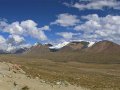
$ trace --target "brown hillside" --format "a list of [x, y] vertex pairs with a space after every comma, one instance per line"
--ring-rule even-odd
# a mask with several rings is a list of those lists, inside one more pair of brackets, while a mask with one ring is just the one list
[[82, 49], [87, 48], [87, 47], [89, 43], [89, 42], [82, 41], [80, 42], [72, 42], [62, 48], [60, 51], [65, 51], [63, 52], [70, 51], [78, 51]]
[[86, 50], [87, 52], [98, 53], [119, 53], [120, 51], [120, 45], [117, 44], [109, 41], [104, 40], [106, 41], [102, 41], [98, 42], [91, 47], [87, 48]]
[[[71, 43], [64, 47], [60, 50], [59, 51], [51, 52], [50, 51], [48, 47], [49, 46], [42, 45], [34, 46], [29, 50], [28, 54], [24, 54], [26, 58], [27, 57], [38, 58], [46, 59], [58, 62], [59, 61], [66, 62], [70, 61], [74, 61], [88, 63], [111, 63], [113, 64], [118, 63], [116, 64], [120, 63], [120, 47], [119, 45], [109, 41], [102, 41], [98, 42], [91, 47], [86, 47], [88, 44], [81, 42], [83, 43], [79, 43], [75, 44]], [[78, 45], [80, 46], [78, 50], [77, 44]]]
[[26, 52], [29, 54], [42, 54], [49, 53], [50, 52], [49, 47], [49, 45], [45, 45], [40, 44], [33, 46]]

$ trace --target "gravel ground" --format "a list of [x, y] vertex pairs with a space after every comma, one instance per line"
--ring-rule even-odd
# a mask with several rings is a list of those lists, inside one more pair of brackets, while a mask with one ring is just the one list
[[61, 82], [57, 82], [56, 84], [58, 85], [51, 85], [44, 82], [46, 81], [41, 80], [38, 78], [37, 77], [34, 79], [27, 75], [25, 73], [20, 67], [21, 66], [14, 64], [16, 65], [10, 64], [12, 63], [0, 62], [0, 90], [89, 90], [84, 88], [83, 88], [70, 85], [64, 86], [66, 85], [61, 85]]

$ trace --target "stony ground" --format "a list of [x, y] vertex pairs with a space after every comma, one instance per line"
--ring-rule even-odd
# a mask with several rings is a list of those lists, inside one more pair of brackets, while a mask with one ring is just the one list
[[41, 80], [38, 78], [37, 77], [35, 78], [34, 79], [27, 75], [25, 73], [20, 67], [20, 65], [3, 62], [0, 62], [0, 90], [89, 90], [87, 89], [84, 88], [84, 89], [80, 87], [70, 85], [66, 85], [68, 86], [62, 84], [61, 82], [57, 82], [56, 85], [47, 84], [45, 81]]

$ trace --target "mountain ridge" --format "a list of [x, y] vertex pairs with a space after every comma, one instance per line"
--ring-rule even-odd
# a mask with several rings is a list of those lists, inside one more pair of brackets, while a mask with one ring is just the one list
[[81, 41], [77, 41], [65, 42], [58, 44], [58, 47], [57, 45], [53, 45], [48, 43], [46, 44], [36, 43], [29, 48], [26, 47], [17, 49], [13, 51], [9, 52], [4, 50], [0, 50], [0, 53], [3, 54], [11, 54], [11, 53], [16, 54], [25, 53], [23, 52], [28, 53], [32, 53], [30, 52], [35, 53], [43, 53], [58, 52], [63, 52], [78, 51], [82, 51], [91, 53], [95, 52], [96, 53], [102, 53], [102, 52], [106, 53], [104, 52], [108, 53], [113, 52], [111, 53], [116, 53], [120, 52], [120, 45], [110, 41], [104, 40], [102, 41], [97, 42]]

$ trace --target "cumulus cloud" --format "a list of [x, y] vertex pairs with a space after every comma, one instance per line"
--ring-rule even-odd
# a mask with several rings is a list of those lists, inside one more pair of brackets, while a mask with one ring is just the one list
[[50, 27], [46, 25], [44, 27], [38, 28], [41, 30], [50, 30]]
[[[87, 4], [84, 4], [80, 2], [77, 2], [74, 4], [65, 3], [63, 4], [69, 7], [73, 7], [76, 8], [80, 10], [89, 9], [103, 9], [105, 7], [117, 9], [120, 9], [120, 1], [116, 0], [89, 0], [89, 3], [87, 0]], [[85, 2], [86, 2], [86, 1], [85, 0]]]
[[12, 44], [8, 44], [8, 49], [7, 47], [6, 51], [11, 52], [17, 49], [17, 47], [15, 46], [10, 45]]
[[35, 21], [29, 20], [25, 20], [27, 21], [18, 22], [14, 22], [10, 24], [7, 23], [3, 21], [0, 22], [0, 27], [4, 33], [5, 32], [6, 32], [13, 35], [19, 35], [23, 36], [27, 35], [40, 40], [47, 40], [47, 36], [45, 35], [44, 30], [50, 30], [49, 26], [45, 25], [47, 26], [41, 27], [42, 28], [37, 27], [37, 23], [33, 22]]
[[67, 32], [58, 32], [60, 33], [55, 33], [60, 36], [61, 36], [65, 39], [71, 39], [75, 36], [81, 35], [81, 33], [77, 33]]
[[19, 35], [10, 35], [7, 41], [8, 44], [17, 45], [19, 45], [25, 42], [25, 41], [24, 37], [20, 37]]
[[22, 21], [21, 24], [22, 27], [26, 29], [31, 29], [37, 26], [37, 23], [33, 22], [35, 21], [29, 20], [25, 20], [27, 21]]
[[0, 43], [5, 43], [6, 41], [6, 39], [2, 36], [0, 34]]
[[0, 35], [0, 50], [6, 50], [7, 47], [6, 40], [4, 37]]
[[33, 30], [28, 30], [28, 32], [27, 33], [31, 36], [35, 38], [43, 41], [43, 40], [47, 40], [47, 36], [45, 35], [43, 31], [41, 31], [36, 28]]
[[33, 22], [35, 21], [29, 20], [25, 20], [27, 21], [22, 21], [21, 23], [21, 27], [22, 27], [25, 33], [26, 34], [32, 36], [34, 38], [36, 38], [40, 40], [47, 40], [47, 37], [43, 31], [44, 30], [49, 30], [49, 26], [45, 26], [40, 28], [37, 27], [37, 23]]
[[17, 46], [16, 45], [8, 44], [7, 45], [6, 51], [11, 52], [13, 52], [18, 49], [22, 48], [26, 48], [27, 46], [27, 48], [31, 47], [31, 44], [29, 44], [23, 43], [25, 44], [21, 44]]
[[120, 16], [116, 16], [108, 15], [105, 17], [100, 17], [96, 14], [91, 14], [93, 15], [84, 16], [81, 18], [88, 20], [83, 24], [82, 24], [75, 26], [74, 30], [81, 31], [83, 31], [84, 32], [82, 36], [82, 38], [91, 39], [104, 39], [113, 41], [120, 42]]
[[5, 22], [7, 21], [1, 21], [0, 19], [0, 29], [2, 29], [6, 27], [7, 26], [9, 25]]
[[44, 32], [46, 30], [50, 30], [49, 26], [46, 25], [42, 27], [38, 27], [37, 23], [35, 23], [35, 22], [31, 20], [27, 20], [19, 22], [17, 21], [10, 24], [7, 22], [3, 20], [4, 21], [0, 21], [0, 31], [3, 32], [7, 33], [10, 35], [6, 38], [5, 38], [2, 36], [0, 36], [0, 50], [3, 49], [1, 50], [11, 51], [19, 48], [28, 47], [32, 45], [26, 43], [26, 41], [24, 37], [29, 36], [33, 38], [35, 38], [42, 41], [45, 40], [47, 40], [47, 37]]
[[31, 45], [24, 42], [26, 40], [24, 38], [17, 35], [11, 35], [7, 38], [4, 38], [4, 37], [0, 35], [0, 50], [2, 50], [10, 52], [20, 48], [28, 47], [32, 46]]
[[61, 33], [57, 33], [57, 35], [61, 36], [67, 39], [68, 39], [72, 38], [73, 34], [74, 33], [68, 32], [59, 32]]
[[52, 24], [57, 24], [64, 27], [73, 26], [74, 26], [78, 23], [80, 22], [80, 21], [76, 15], [72, 15], [67, 13], [63, 13], [65, 14], [60, 14], [57, 16], [58, 18], [56, 21], [51, 23]]
[[11, 34], [23, 34], [23, 32], [24, 32], [22, 27], [20, 26], [19, 22], [14, 22], [11, 24], [7, 25], [3, 28], [4, 32], [7, 32]]

